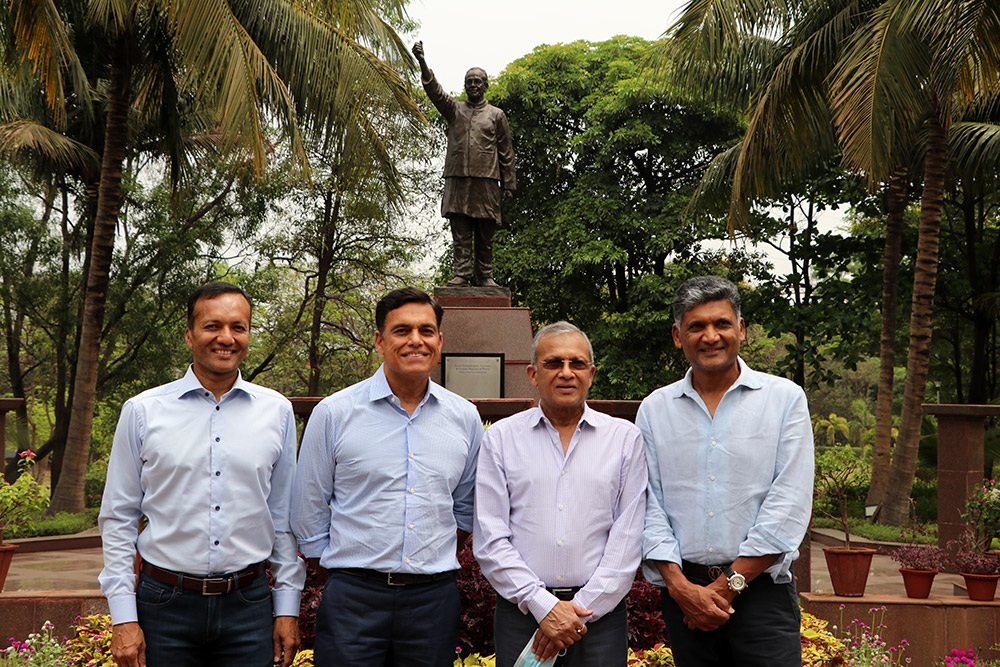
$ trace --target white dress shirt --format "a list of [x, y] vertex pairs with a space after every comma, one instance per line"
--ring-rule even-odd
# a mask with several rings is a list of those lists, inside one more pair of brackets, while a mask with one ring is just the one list
[[456, 529], [471, 532], [476, 461], [483, 432], [480, 417], [472, 403], [432, 382], [422, 400], [411, 416], [401, 407], [381, 368], [371, 377], [322, 400], [313, 411], [304, 434], [293, 495], [292, 526], [303, 554], [308, 558], [318, 557], [323, 568], [364, 568], [387, 572], [432, 574], [459, 569], [456, 550]]
[[[274, 576], [273, 607], [278, 616], [296, 616], [306, 573], [288, 523], [289, 508], [296, 458], [296, 429], [291, 403], [278, 392], [238, 379], [219, 401], [201, 385], [190, 366], [184, 378], [138, 394], [123, 405], [111, 452], [99, 519], [105, 566], [99, 578], [114, 624], [136, 621], [134, 562], [136, 547], [144, 560], [159, 567], [198, 576], [234, 573], [268, 559]], [[139, 517], [147, 516], [148, 526], [137, 536]]]
[[545, 588], [582, 587], [572, 601], [594, 613], [584, 621], [595, 621], [613, 610], [629, 591], [641, 557], [641, 540], [647, 476], [641, 434], [632, 423], [600, 413], [586, 406], [565, 454], [558, 433], [538, 407], [502, 419], [486, 430], [477, 473], [474, 551], [483, 573], [500, 595], [540, 622], [559, 601]]
[[650, 560], [681, 563], [682, 559], [706, 565], [729, 564], [739, 556], [781, 555], [767, 570], [777, 584], [791, 581], [790, 569], [811, 517], [813, 481], [813, 437], [805, 394], [799, 386], [786, 379], [753, 371], [739, 358], [740, 375], [724, 395], [713, 417], [692, 384], [690, 369], [684, 379], [653, 392], [641, 403], [636, 422], [643, 434], [649, 473], [649, 492], [643, 541], [644, 573], [649, 581], [663, 587], [664, 581]]

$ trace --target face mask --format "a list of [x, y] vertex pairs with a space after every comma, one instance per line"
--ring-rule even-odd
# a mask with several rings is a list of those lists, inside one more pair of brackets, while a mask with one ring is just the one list
[[532, 650], [535, 634], [533, 634], [515, 662], [513, 667], [551, 667], [555, 661], [555, 657], [545, 661], [540, 661]]

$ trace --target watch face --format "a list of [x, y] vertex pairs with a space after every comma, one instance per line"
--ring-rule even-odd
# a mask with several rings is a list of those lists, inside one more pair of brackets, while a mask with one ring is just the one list
[[739, 592], [743, 590], [746, 586], [746, 581], [744, 576], [735, 572], [734, 574], [728, 578], [729, 588], [734, 591]]

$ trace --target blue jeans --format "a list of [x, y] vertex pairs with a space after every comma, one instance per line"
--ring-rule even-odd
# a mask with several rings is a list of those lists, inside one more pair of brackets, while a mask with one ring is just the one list
[[262, 575], [248, 586], [224, 595], [203, 596], [199, 593], [159, 582], [142, 573], [139, 578], [136, 593], [138, 620], [145, 636], [147, 667], [270, 667], [273, 657], [273, 629], [271, 595], [267, 577]]
[[[565, 667], [625, 667], [627, 663], [628, 633], [626, 604], [623, 599], [616, 608], [596, 621], [587, 623], [587, 633], [578, 641], [566, 649], [566, 655], [558, 659], [555, 664]], [[538, 628], [538, 624], [530, 614], [523, 614], [517, 606], [498, 595], [494, 624], [497, 667], [512, 667], [529, 639]]]
[[333, 569], [329, 575], [317, 615], [314, 663], [316, 667], [452, 667], [455, 658], [460, 610], [459, 596], [455, 577], [449, 577], [438, 581], [397, 587]]
[[[670, 645], [677, 667], [801, 667], [800, 613], [794, 581], [784, 584], [775, 584], [769, 575], [762, 574], [751, 582], [743, 593], [739, 594], [733, 602], [734, 613], [725, 624], [711, 632], [688, 629], [684, 623], [682, 610], [665, 589], [661, 589], [661, 605]], [[692, 583], [706, 585], [707, 581], [691, 578]]]

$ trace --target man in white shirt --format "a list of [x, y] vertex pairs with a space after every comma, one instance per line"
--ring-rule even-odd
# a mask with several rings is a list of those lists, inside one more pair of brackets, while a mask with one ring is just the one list
[[662, 587], [661, 602], [669, 640], [678, 667], [801, 666], [800, 618], [791, 566], [810, 519], [813, 481], [813, 436], [805, 395], [801, 388], [785, 379], [753, 371], [739, 358], [739, 344], [746, 337], [738, 290], [729, 280], [713, 276], [690, 279], [679, 288], [673, 304], [673, 340], [692, 366], [683, 380], [654, 391], [641, 405], [636, 421], [644, 436], [649, 476], [649, 495], [643, 539], [644, 573], [651, 582]]
[[[296, 452], [296, 429], [291, 403], [277, 392], [242, 380], [238, 369], [248, 350], [251, 314], [250, 298], [235, 285], [215, 281], [198, 288], [189, 299], [185, 340], [194, 358], [184, 378], [137, 395], [124, 404], [113, 442], [99, 520], [106, 564], [99, 578], [113, 620], [111, 651], [119, 667], [241, 667], [291, 664], [299, 642], [297, 615], [305, 574], [288, 521]], [[273, 596], [264, 568], [268, 561], [275, 581]], [[137, 549], [142, 559], [138, 583], [134, 574]], [[144, 531], [137, 533], [142, 515], [149, 519]]]
[[534, 633], [533, 650], [540, 661], [550, 659], [565, 648], [564, 667], [625, 667], [627, 658], [627, 619], [624, 599], [632, 584], [639, 561], [647, 476], [640, 432], [632, 423], [594, 411], [585, 402], [596, 369], [589, 340], [580, 329], [564, 321], [544, 326], [534, 338], [528, 376], [540, 394], [539, 406], [497, 422], [485, 431], [477, 472], [474, 551], [483, 573], [498, 592], [495, 622], [497, 667], [511, 667]]

